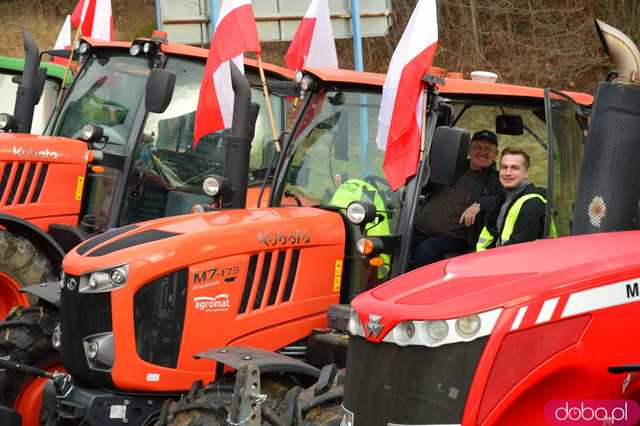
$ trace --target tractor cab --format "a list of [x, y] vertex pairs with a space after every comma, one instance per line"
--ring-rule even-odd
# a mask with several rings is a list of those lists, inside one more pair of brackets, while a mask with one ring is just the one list
[[[425, 189], [428, 183], [447, 185], [455, 183], [465, 168], [470, 135], [485, 128], [494, 129], [499, 138], [499, 149], [506, 147], [519, 147], [527, 151], [532, 158], [530, 180], [553, 194], [553, 202], [548, 203], [549, 215], [559, 230], [559, 235], [569, 235], [571, 223], [567, 212], [570, 202], [569, 186], [576, 183], [581, 158], [583, 133], [580, 120], [586, 117], [585, 107], [591, 103], [591, 96], [573, 93], [579, 103], [575, 105], [561, 102], [567, 95], [556, 91], [551, 115], [545, 114], [545, 91], [534, 88], [453, 78], [441, 79], [438, 84], [426, 83], [432, 103], [428, 107], [432, 124], [421, 155], [420, 172], [397, 191], [390, 190], [382, 168], [386, 150], [375, 141], [383, 75], [342, 71], [339, 78], [327, 70], [309, 69], [302, 80], [304, 103], [298, 120], [286, 149], [271, 200], [272, 206], [313, 206], [342, 212], [345, 218], [347, 236], [343, 279], [350, 283], [342, 289], [342, 301], [348, 302], [356, 295], [408, 270], [412, 238], [416, 215], [420, 213], [429, 194]], [[575, 114], [577, 107], [583, 116]]]
[[[149, 40], [136, 40], [128, 47], [86, 40], [80, 44], [80, 61], [83, 65], [62, 105], [47, 129], [50, 134], [86, 139], [95, 160], [87, 172], [80, 218], [81, 228], [89, 234], [149, 219], [188, 213], [194, 204], [208, 204], [212, 199], [202, 191], [203, 179], [209, 175], [221, 173], [224, 166], [224, 143], [218, 135], [208, 135], [196, 144], [193, 140], [195, 113], [207, 51], [203, 49], [174, 45], [153, 38]], [[271, 130], [266, 126], [266, 108], [261, 108], [253, 144], [255, 151], [254, 160], [250, 167], [250, 183], [257, 183], [260, 171], [266, 169], [273, 154]], [[265, 104], [255, 63], [246, 61], [246, 72], [253, 85], [254, 99], [261, 104]], [[285, 112], [285, 99], [275, 95], [272, 99], [278, 131], [282, 131]], [[286, 78], [279, 68], [270, 67], [270, 77]], [[167, 83], [167, 75], [175, 75], [175, 84]]]
[[[196, 202], [207, 204], [212, 201], [202, 190], [203, 178], [223, 168], [224, 158], [220, 136], [206, 136], [197, 146], [193, 140], [195, 112], [208, 49], [168, 43], [162, 33], [156, 33], [149, 39], [138, 39], [132, 43], [104, 41], [82, 38], [73, 56], [79, 67], [73, 83], [66, 91], [41, 137], [3, 132], [0, 141], [0, 207], [2, 211], [2, 225], [12, 233], [28, 239], [49, 261], [55, 271], [65, 252], [92, 235], [143, 220], [188, 213]], [[257, 186], [276, 155], [273, 132], [268, 125], [266, 108], [262, 108], [257, 122], [250, 167], [250, 186]], [[256, 102], [265, 104], [256, 61], [246, 59], [245, 68]], [[276, 95], [271, 97], [275, 118], [276, 135], [285, 130], [286, 97]], [[265, 73], [271, 81], [289, 80], [293, 75], [290, 71], [266, 64]], [[8, 130], [19, 131], [19, 121], [10, 117]]]

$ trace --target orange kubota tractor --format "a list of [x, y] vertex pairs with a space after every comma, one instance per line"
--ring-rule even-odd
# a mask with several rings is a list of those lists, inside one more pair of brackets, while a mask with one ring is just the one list
[[[98, 233], [139, 221], [189, 212], [194, 203], [203, 203], [208, 197], [202, 191], [202, 177], [223, 166], [223, 151], [210, 148], [215, 144], [209, 140], [193, 150], [193, 122], [204, 66], [208, 53], [206, 49], [168, 43], [160, 33], [150, 39], [139, 39], [131, 43], [83, 39], [76, 52], [81, 68], [49, 123], [43, 136], [28, 135], [30, 119], [23, 112], [14, 117], [4, 114], [0, 118], [4, 130], [16, 133], [0, 133], [0, 289], [0, 317], [4, 318], [11, 306], [28, 303], [27, 296], [19, 290], [26, 285], [58, 280], [62, 258], [72, 247]], [[273, 155], [271, 132], [265, 124], [267, 120], [260, 116], [251, 161], [251, 184], [259, 182]], [[256, 61], [246, 60], [245, 69], [257, 95], [262, 92]], [[279, 132], [285, 121], [285, 98], [275, 96], [272, 100]], [[266, 64], [266, 73], [270, 79], [285, 80], [294, 77], [290, 71]], [[36, 83], [20, 88], [19, 99], [32, 97]], [[253, 189], [250, 204], [255, 203], [257, 191]]]
[[[323, 378], [317, 366], [344, 357], [346, 340], [329, 332], [309, 340], [313, 330], [327, 327], [327, 311], [331, 305], [349, 302], [356, 294], [407, 271], [414, 218], [422, 200], [422, 184], [427, 182], [452, 183], [464, 168], [470, 132], [497, 125], [503, 144], [520, 144], [540, 154], [542, 166], [537, 182], [547, 184], [547, 177], [569, 179], [574, 175], [559, 175], [556, 163], [578, 161], [577, 153], [545, 138], [547, 125], [543, 89], [429, 76], [424, 83], [429, 96], [428, 124], [419, 174], [396, 193], [389, 191], [382, 170], [384, 151], [375, 144], [376, 123], [384, 75], [310, 68], [297, 87], [303, 100], [296, 123], [279, 159], [268, 208], [208, 212], [126, 226], [87, 241], [66, 254], [60, 294], [60, 327], [53, 336], [67, 374], [38, 373], [50, 378], [45, 389], [44, 417], [63, 422], [152, 424], [159, 416], [162, 403], [187, 391], [194, 381], [220, 379], [213, 385], [193, 391], [196, 396], [174, 410], [171, 416], [213, 414], [225, 417], [233, 391], [223, 367], [225, 363], [237, 368], [248, 361], [258, 361], [264, 387], [282, 391]], [[276, 407], [256, 389], [244, 388], [247, 404], [230, 415], [234, 423]], [[358, 243], [363, 235], [383, 237], [391, 244], [371, 262], [361, 254], [369, 249]], [[582, 135], [577, 117], [573, 114], [566, 116], [558, 136], [578, 145]], [[214, 176], [209, 183], [224, 200], [238, 183]], [[558, 229], [568, 233], [568, 220], [558, 217]], [[592, 96], [575, 94], [582, 105], [590, 105]], [[21, 394], [25, 401], [34, 398], [34, 386]], [[240, 346], [260, 347], [265, 351], [236, 348]], [[225, 345], [231, 347], [202, 353], [208, 349]], [[25, 372], [25, 366], [11, 367]]]

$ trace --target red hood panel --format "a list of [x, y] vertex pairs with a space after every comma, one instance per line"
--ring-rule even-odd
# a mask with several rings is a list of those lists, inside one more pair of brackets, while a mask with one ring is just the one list
[[361, 305], [367, 311], [374, 309], [376, 313], [393, 311], [402, 316], [413, 315], [413, 319], [446, 319], [490, 310], [499, 307], [507, 307], [549, 297], [555, 294], [573, 292], [580, 288], [588, 287], [590, 282], [631, 276], [640, 270], [640, 231], [633, 231], [561, 238], [554, 240], [544, 240], [471, 254], [443, 261], [406, 274], [356, 298], [353, 305], [358, 309]]

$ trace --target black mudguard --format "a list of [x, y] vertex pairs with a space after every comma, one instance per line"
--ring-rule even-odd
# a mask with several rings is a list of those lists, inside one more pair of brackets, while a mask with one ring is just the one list
[[24, 287], [20, 289], [21, 292], [34, 295], [43, 300], [48, 302], [57, 307], [59, 307], [60, 299], [60, 283], [56, 281], [57, 282], [47, 282]]
[[262, 374], [274, 372], [290, 372], [296, 374], [300, 374], [312, 377], [316, 379], [320, 376], [320, 370], [302, 361], [277, 353], [260, 349], [248, 347], [234, 347], [224, 347], [212, 349], [195, 355], [196, 359], [204, 358], [217, 361], [222, 364], [227, 365], [237, 370], [242, 366], [251, 365], [257, 366]]

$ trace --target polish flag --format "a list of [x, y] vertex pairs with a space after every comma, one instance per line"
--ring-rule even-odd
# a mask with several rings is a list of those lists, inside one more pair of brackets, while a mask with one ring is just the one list
[[81, 27], [81, 34], [88, 37], [109, 41], [114, 40], [114, 30], [112, 12], [111, 0], [79, 0], [72, 13], [71, 18], [71, 24], [73, 28]]
[[67, 15], [63, 25], [61, 29], [54, 45], [54, 50], [61, 50], [70, 48], [71, 44], [71, 30], [70, 15]]
[[201, 84], [198, 105], [195, 118], [194, 147], [203, 136], [232, 126], [234, 95], [231, 82], [230, 60], [244, 73], [244, 52], [261, 52], [257, 28], [250, 0], [224, 0], [220, 10]]
[[383, 169], [392, 190], [396, 190], [405, 184], [406, 180], [417, 173], [421, 140], [422, 108], [423, 90], [421, 79], [432, 64], [438, 41], [436, 0], [419, 0], [394, 53], [389, 66], [384, 86], [378, 121], [377, 145], [381, 149], [386, 149]]
[[301, 69], [305, 66], [330, 68], [337, 69], [338, 63], [333, 31], [331, 24], [328, 0], [312, 0], [310, 5], [295, 33], [294, 37], [285, 56], [285, 60], [287, 68], [296, 71]]

